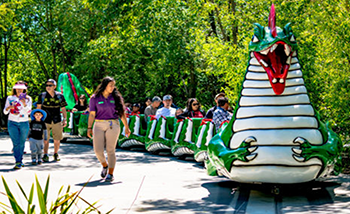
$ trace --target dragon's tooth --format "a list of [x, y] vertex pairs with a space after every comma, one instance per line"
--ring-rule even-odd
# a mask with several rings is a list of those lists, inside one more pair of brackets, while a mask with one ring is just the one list
[[277, 79], [275, 78], [273, 78], [272, 82], [275, 83], [277, 82]]
[[294, 35], [292, 35], [290, 39], [291, 42], [295, 42], [296, 41]]
[[284, 83], [284, 79], [282, 78], [278, 80], [280, 81], [279, 82], [282, 84]]
[[287, 60], [287, 62], [290, 66], [291, 64], [291, 56], [289, 56]]
[[262, 51], [260, 51], [261, 54], [266, 55], [267, 55], [270, 49], [271, 48], [268, 48]]
[[284, 49], [286, 56], [290, 56], [289, 55], [291, 51], [290, 47], [288, 46], [290, 45], [285, 44], [284, 47]]
[[268, 65], [264, 60], [260, 59], [260, 63], [263, 64], [264, 67], [268, 67]]
[[271, 47], [270, 51], [271, 53], [275, 51], [275, 50], [278, 46], [279, 45], [275, 44]]

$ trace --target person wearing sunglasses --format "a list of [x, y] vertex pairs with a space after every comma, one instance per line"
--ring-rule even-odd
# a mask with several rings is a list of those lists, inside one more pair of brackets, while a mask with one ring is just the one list
[[[44, 122], [45, 122], [47, 128], [48, 136], [50, 136], [50, 132], [52, 129], [52, 135], [54, 142], [54, 160], [59, 161], [60, 159], [58, 153], [60, 146], [60, 142], [63, 137], [63, 128], [67, 125], [66, 121], [67, 115], [65, 106], [67, 106], [67, 103], [63, 95], [55, 90], [56, 88], [56, 81], [52, 79], [48, 79], [45, 84], [46, 91], [39, 95], [37, 105], [37, 109], [43, 109], [47, 114], [47, 116]], [[49, 162], [48, 150], [49, 148], [49, 138], [44, 141], [44, 151], [43, 162]], [[61, 118], [61, 112], [62, 110], [63, 120]]]
[[205, 116], [205, 112], [200, 108], [201, 106], [199, 102], [196, 98], [190, 98], [187, 103], [187, 107], [184, 113], [180, 115], [177, 116], [177, 119], [184, 119], [188, 117], [193, 118], [203, 118]]

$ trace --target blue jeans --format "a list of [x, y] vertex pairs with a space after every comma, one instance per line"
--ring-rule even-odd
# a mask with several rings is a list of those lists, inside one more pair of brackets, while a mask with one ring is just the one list
[[9, 134], [13, 144], [13, 153], [17, 164], [18, 162], [22, 163], [23, 155], [24, 151], [24, 147], [27, 136], [28, 138], [29, 127], [29, 123], [28, 121], [24, 122], [16, 122], [8, 120], [8, 128]]

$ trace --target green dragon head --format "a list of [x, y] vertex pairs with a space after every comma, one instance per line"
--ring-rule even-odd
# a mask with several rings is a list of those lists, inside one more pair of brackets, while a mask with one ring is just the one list
[[297, 46], [295, 37], [293, 34], [289, 23], [282, 29], [275, 26], [276, 20], [275, 9], [273, 4], [272, 4], [269, 17], [269, 27], [263, 27], [259, 24], [255, 22], [254, 35], [249, 45], [249, 51], [252, 52], [258, 61], [268, 74], [269, 80], [274, 92], [278, 95], [283, 93], [285, 87], [285, 83], [289, 68], [291, 63], [291, 59], [293, 54], [296, 50]]

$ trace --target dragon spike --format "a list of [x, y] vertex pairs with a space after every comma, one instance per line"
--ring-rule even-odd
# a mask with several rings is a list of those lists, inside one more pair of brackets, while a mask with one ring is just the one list
[[268, 25], [270, 29], [270, 31], [273, 37], [276, 37], [277, 36], [276, 23], [276, 16], [274, 4], [272, 4], [271, 6], [270, 15], [269, 13], [269, 17], [268, 21], [269, 19]]

